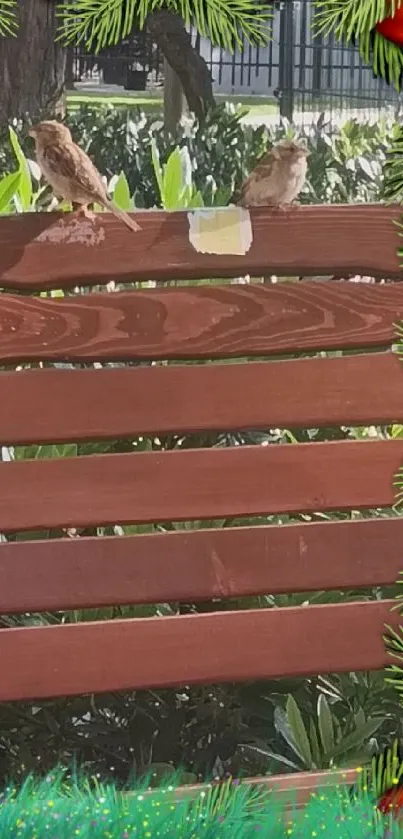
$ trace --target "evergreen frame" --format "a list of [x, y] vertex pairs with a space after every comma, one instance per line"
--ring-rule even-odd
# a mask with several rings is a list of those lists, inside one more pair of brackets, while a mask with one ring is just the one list
[[400, 91], [403, 77], [403, 49], [376, 31], [376, 24], [388, 17], [392, 17], [403, 4], [403, 0], [316, 0], [316, 12], [314, 24], [314, 33], [328, 35], [333, 32], [336, 40], [357, 43], [363, 60], [372, 67], [374, 75], [383, 79]]

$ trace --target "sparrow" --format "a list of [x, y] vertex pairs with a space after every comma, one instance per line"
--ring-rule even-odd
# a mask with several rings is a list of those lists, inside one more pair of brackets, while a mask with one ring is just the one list
[[71, 202], [76, 213], [80, 213], [89, 218], [94, 218], [88, 208], [90, 204], [97, 203], [111, 212], [132, 230], [136, 232], [142, 228], [127, 214], [118, 208], [108, 197], [106, 188], [99, 173], [88, 156], [73, 140], [69, 128], [60, 122], [49, 119], [31, 127], [28, 134], [34, 138], [35, 142], [37, 162], [45, 179], [51, 186], [57, 198]]
[[256, 166], [243, 183], [236, 203], [241, 207], [268, 206], [285, 207], [293, 203], [299, 194], [305, 182], [307, 171], [307, 159], [309, 152], [304, 146], [294, 141], [284, 140], [276, 145], [259, 160]]

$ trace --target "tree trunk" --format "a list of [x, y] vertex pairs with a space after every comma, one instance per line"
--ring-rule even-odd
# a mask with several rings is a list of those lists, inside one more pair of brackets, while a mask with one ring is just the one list
[[178, 76], [169, 64], [165, 58], [164, 63], [164, 124], [165, 130], [173, 135], [176, 134], [180, 121], [184, 111], [184, 96], [182, 86]]
[[203, 119], [209, 107], [214, 104], [211, 75], [206, 63], [192, 45], [190, 36], [185, 27], [183, 19], [175, 13], [166, 9], [160, 9], [147, 17], [147, 29], [161, 50], [166, 60], [177, 75], [182, 86], [190, 111], [193, 111], [199, 120]]
[[66, 47], [66, 54], [65, 77], [65, 84], [66, 90], [74, 90], [75, 86], [74, 81], [75, 81], [74, 74], [74, 48], [71, 44], [70, 46]]
[[19, 26], [17, 36], [12, 38], [0, 37], [0, 64], [2, 76], [0, 87], [0, 126], [15, 118], [30, 118], [34, 121], [44, 117], [51, 118], [64, 116], [64, 90], [66, 51], [56, 39], [58, 25], [55, 14], [56, 4], [47, 0], [19, 0], [18, 8]]

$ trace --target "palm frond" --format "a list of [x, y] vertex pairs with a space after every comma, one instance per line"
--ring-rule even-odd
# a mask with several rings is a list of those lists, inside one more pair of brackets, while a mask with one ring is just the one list
[[341, 41], [358, 43], [360, 54], [366, 63], [371, 65], [375, 76], [383, 78], [387, 83], [392, 85], [399, 91], [401, 86], [403, 73], [403, 50], [375, 30], [376, 24], [388, 16], [393, 16], [395, 12], [402, 4], [403, 0], [316, 0], [315, 12], [313, 28], [314, 34], [333, 34], [337, 40]]
[[235, 45], [242, 45], [242, 36], [249, 42], [262, 45], [269, 41], [272, 12], [257, 0], [74, 0], [58, 5], [58, 15], [61, 20], [59, 38], [66, 43], [77, 43], [84, 42], [86, 47], [98, 51], [104, 47], [116, 44], [130, 33], [136, 24], [142, 30], [148, 15], [162, 8], [168, 8], [182, 17], [187, 24], [193, 23], [201, 35], [210, 37], [213, 43], [226, 49], [232, 51]]
[[16, 10], [17, 12], [17, 5], [16, 0], [0, 0], [0, 36], [15, 36], [18, 26]]

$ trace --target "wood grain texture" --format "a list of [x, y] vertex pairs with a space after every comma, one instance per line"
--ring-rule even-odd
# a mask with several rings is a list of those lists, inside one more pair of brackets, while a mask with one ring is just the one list
[[319, 443], [297, 445], [247, 446], [241, 447], [108, 455], [21, 461], [0, 463], [0, 532], [114, 523], [171, 521], [271, 514], [285, 512], [353, 509], [392, 506], [394, 502], [393, 480], [403, 461], [403, 440]]
[[67, 370], [34, 370], [0, 373], [0, 404], [8, 407], [0, 413], [0, 439], [3, 444], [58, 442], [128, 438], [141, 434], [155, 434], [286, 427], [326, 427], [346, 424], [359, 425], [403, 421], [403, 365], [392, 352], [330, 359], [305, 359], [279, 362], [196, 366], [182, 366], [71, 371]]
[[266, 286], [208, 286], [90, 295], [48, 300], [0, 294], [0, 361], [112, 361], [253, 356], [299, 351], [387, 346], [394, 341], [394, 324], [403, 318], [403, 288], [400, 284], [368, 285], [361, 283], [325, 282]]
[[0, 221], [0, 286], [10, 289], [56, 289], [107, 283], [112, 277], [119, 282], [230, 277], [246, 274], [259, 276], [271, 273], [281, 275], [360, 274], [390, 278], [402, 278], [397, 253], [396, 231], [391, 221], [401, 214], [398, 208], [379, 205], [321, 205], [295, 207], [284, 213], [266, 207], [256, 208], [251, 212], [253, 231], [253, 244], [245, 256], [204, 254], [197, 252], [189, 242], [189, 225], [187, 213], [148, 212], [135, 214], [142, 228], [135, 236], [110, 214], [101, 216], [94, 223], [49, 213], [3, 217]]
[[78, 296], [62, 299], [41, 299], [0, 294], [0, 361], [44, 360], [81, 362], [255, 356], [299, 351], [386, 346], [392, 343], [395, 331], [394, 324], [403, 318], [403, 284], [374, 285], [338, 282], [302, 282], [297, 284], [208, 286]]
[[0, 682], [0, 701], [159, 687], [168, 687], [201, 683], [234, 682], [315, 674], [382, 669], [389, 660], [382, 639], [385, 623], [397, 624], [400, 618], [390, 610], [396, 601], [359, 602], [358, 603], [219, 613], [168, 618], [133, 619], [48, 627], [1, 629], [0, 634], [0, 658], [2, 665], [2, 678]]
[[386, 519], [318, 523], [283, 526], [233, 528], [123, 537], [66, 539], [2, 544], [0, 550], [0, 614], [23, 612], [50, 611], [132, 604], [168, 602], [196, 602], [200, 600], [292, 592], [338, 589], [353, 589], [394, 584], [402, 568], [403, 544], [403, 518]]

